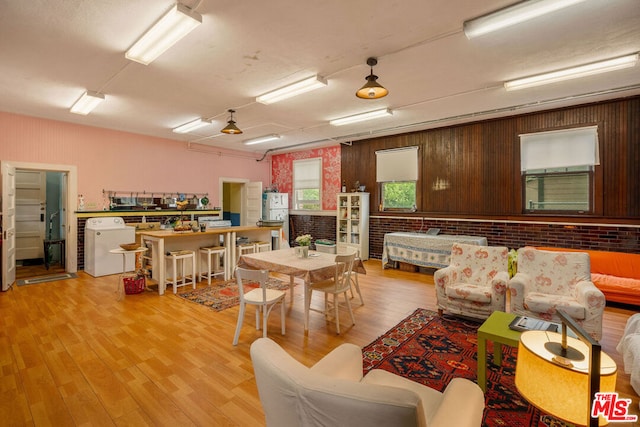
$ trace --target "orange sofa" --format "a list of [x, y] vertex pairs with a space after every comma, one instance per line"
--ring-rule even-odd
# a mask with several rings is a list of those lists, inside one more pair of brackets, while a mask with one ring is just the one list
[[607, 301], [634, 305], [640, 307], [640, 254], [590, 250], [569, 249], [565, 248], [543, 247], [537, 249], [554, 251], [575, 252], [584, 252], [590, 254], [590, 264], [592, 281], [605, 295]]

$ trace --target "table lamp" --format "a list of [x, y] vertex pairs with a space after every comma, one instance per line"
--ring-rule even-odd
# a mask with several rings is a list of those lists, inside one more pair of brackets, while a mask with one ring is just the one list
[[[597, 392], [615, 392], [616, 373], [617, 369], [615, 362], [605, 353], [601, 351], [601, 346], [572, 319], [565, 313], [558, 309], [557, 313], [562, 320], [562, 333], [543, 331], [529, 331], [522, 333], [519, 344], [515, 378], [515, 384], [520, 394], [534, 406], [547, 413], [564, 421], [578, 425], [594, 427], [608, 423], [603, 417], [591, 417], [591, 406]], [[567, 328], [571, 329], [579, 339], [567, 337]]]

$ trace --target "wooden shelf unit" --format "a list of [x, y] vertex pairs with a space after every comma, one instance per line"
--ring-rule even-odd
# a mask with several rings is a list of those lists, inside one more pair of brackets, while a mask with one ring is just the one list
[[348, 252], [353, 249], [357, 250], [361, 259], [366, 261], [369, 257], [369, 193], [359, 192], [354, 193], [338, 193], [337, 198], [337, 222], [336, 229], [337, 237], [336, 242], [338, 254]]

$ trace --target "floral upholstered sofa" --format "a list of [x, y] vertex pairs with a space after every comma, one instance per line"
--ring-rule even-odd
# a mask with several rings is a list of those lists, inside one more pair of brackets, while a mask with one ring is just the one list
[[560, 323], [560, 318], [555, 314], [557, 309], [561, 309], [574, 319], [588, 333], [596, 340], [601, 340], [603, 314], [606, 302], [603, 292], [598, 289], [591, 280], [590, 262], [588, 254], [581, 252], [561, 252], [540, 250], [532, 247], [518, 248], [518, 262], [517, 273], [509, 282], [511, 312], [518, 315], [533, 317]]

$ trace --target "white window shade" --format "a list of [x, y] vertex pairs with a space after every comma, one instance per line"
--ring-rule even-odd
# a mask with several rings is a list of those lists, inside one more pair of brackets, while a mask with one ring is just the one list
[[521, 171], [578, 166], [591, 166], [599, 164], [599, 156], [597, 126], [563, 130], [520, 135], [521, 153]]
[[297, 160], [293, 162], [294, 183], [296, 189], [316, 189], [320, 188], [321, 170], [321, 158], [313, 158], [315, 159], [301, 160]]
[[418, 177], [418, 147], [414, 146], [404, 148], [376, 151], [376, 182], [382, 182], [407, 181], [417, 181]]

